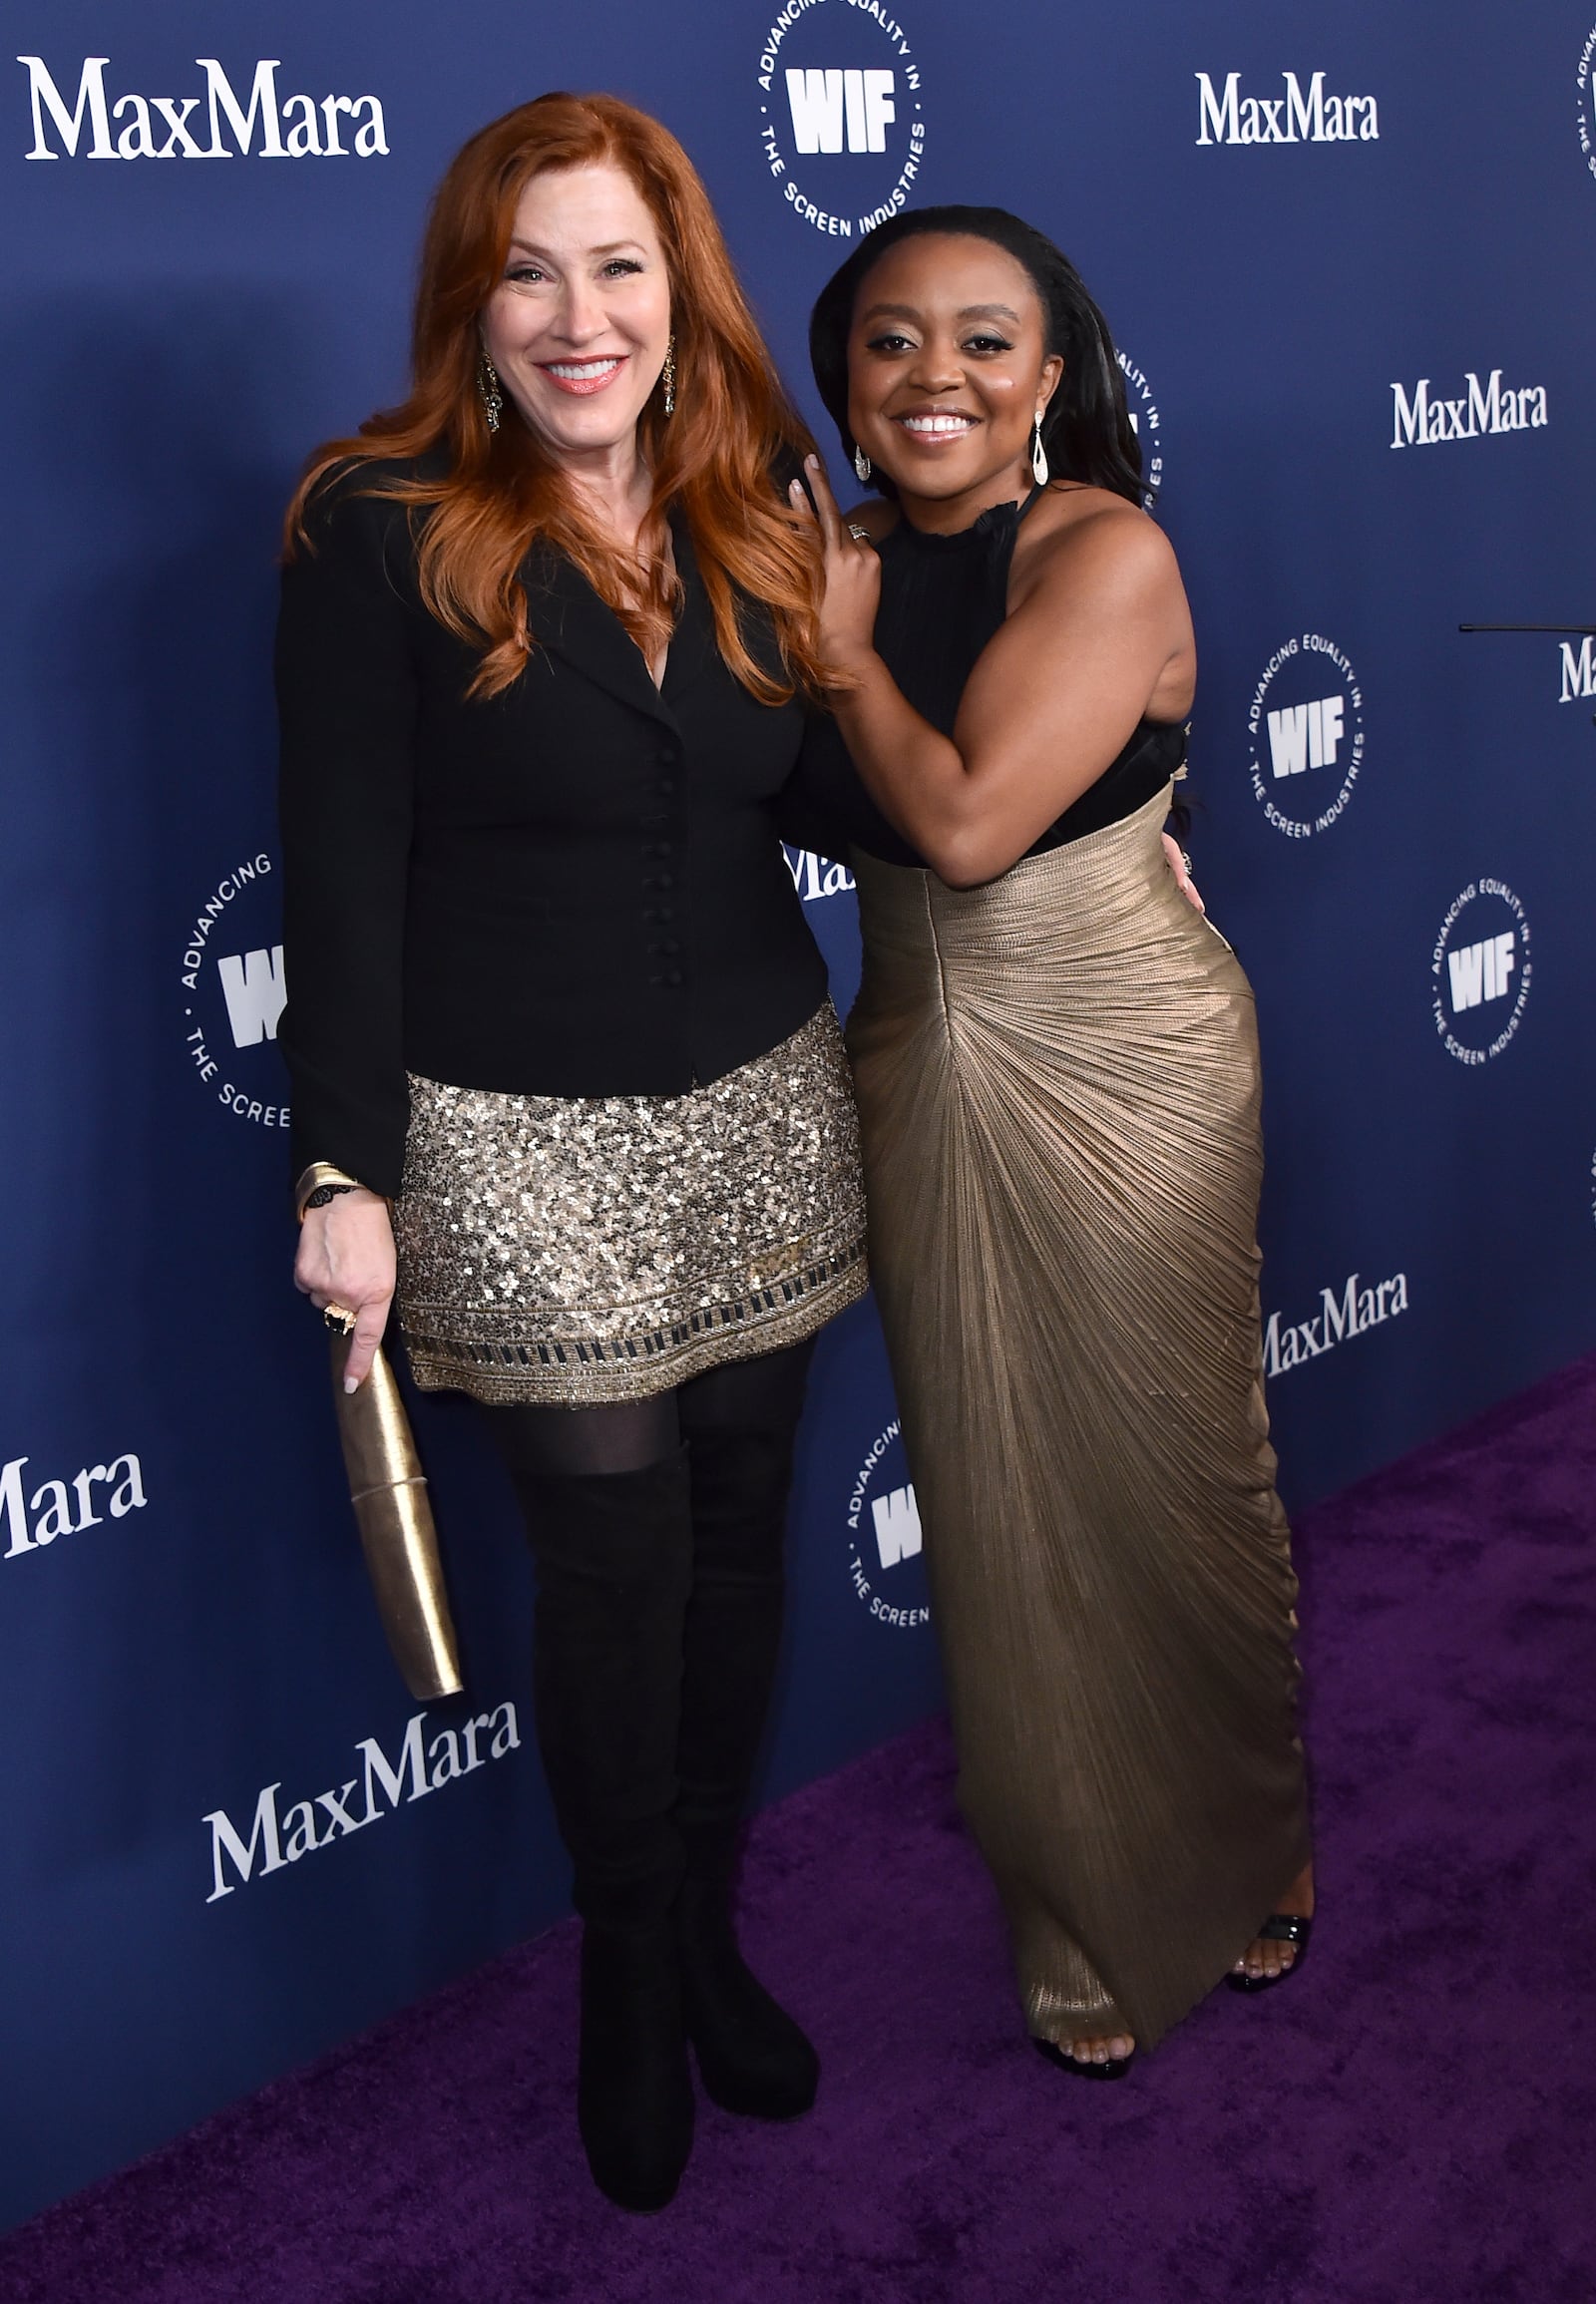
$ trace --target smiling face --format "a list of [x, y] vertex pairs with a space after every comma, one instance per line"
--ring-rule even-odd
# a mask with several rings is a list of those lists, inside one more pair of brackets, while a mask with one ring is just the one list
[[503, 279], [482, 313], [483, 342], [508, 394], [544, 448], [560, 462], [600, 462], [632, 441], [638, 416], [658, 381], [670, 333], [670, 295], [665, 257], [651, 214], [627, 174], [610, 164], [598, 164], [538, 174], [521, 194]]
[[859, 446], [897, 485], [908, 507], [921, 499], [933, 517], [920, 525], [954, 525], [1030, 487], [1029, 450], [1033, 417], [1044, 408], [1062, 373], [1061, 358], [1046, 351], [1041, 301], [1026, 269], [1002, 248], [981, 237], [926, 232], [907, 237], [888, 250], [861, 282], [848, 342], [849, 428]]

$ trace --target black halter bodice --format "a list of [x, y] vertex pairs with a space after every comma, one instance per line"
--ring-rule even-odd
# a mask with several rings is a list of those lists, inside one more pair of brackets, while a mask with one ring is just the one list
[[[883, 581], [873, 643], [907, 700], [932, 725], [951, 737], [967, 680], [978, 658], [1006, 617], [1008, 576], [1019, 524], [1040, 496], [1039, 489], [1022, 506], [1006, 503], [985, 512], [970, 529], [946, 537], [917, 530], [904, 519], [879, 543]], [[892, 828], [859, 779], [837, 726], [828, 716], [813, 727], [804, 749], [802, 802], [806, 817], [828, 828], [831, 850], [843, 833], [851, 844], [888, 863], [922, 867], [926, 861]], [[1035, 841], [1027, 855], [1051, 850], [1127, 817], [1152, 799], [1178, 770], [1185, 756], [1185, 726], [1143, 720], [1109, 768]]]

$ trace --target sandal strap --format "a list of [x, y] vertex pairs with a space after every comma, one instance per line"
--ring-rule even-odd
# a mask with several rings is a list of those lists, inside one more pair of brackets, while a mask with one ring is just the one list
[[1314, 1922], [1312, 1916], [1293, 1915], [1274, 1913], [1257, 1930], [1257, 1938], [1299, 1945], [1307, 1944]]

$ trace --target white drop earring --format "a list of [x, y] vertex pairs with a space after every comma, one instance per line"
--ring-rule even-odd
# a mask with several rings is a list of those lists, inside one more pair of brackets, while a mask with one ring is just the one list
[[1038, 489], [1046, 487], [1049, 477], [1049, 464], [1042, 444], [1041, 429], [1041, 416], [1038, 411], [1033, 420], [1033, 431], [1030, 454], [1031, 469], [1034, 483]]
[[668, 418], [674, 413], [676, 374], [674, 352], [674, 338], [672, 334], [668, 339], [661, 375], [663, 413]]
[[857, 479], [862, 485], [869, 482], [872, 472], [871, 460], [862, 448], [856, 447], [853, 457], [853, 464]]

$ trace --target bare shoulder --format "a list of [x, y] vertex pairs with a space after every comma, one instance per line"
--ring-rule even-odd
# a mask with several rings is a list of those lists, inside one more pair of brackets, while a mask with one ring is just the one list
[[897, 526], [901, 516], [897, 506], [879, 497], [869, 499], [846, 511], [843, 517], [847, 527], [864, 529], [873, 544], [879, 542]]
[[1132, 598], [1148, 600], [1164, 592], [1181, 595], [1179, 567], [1168, 538], [1144, 510], [1107, 490], [1067, 486], [1049, 492], [1024, 521], [1016, 547], [1010, 600], [1011, 609], [1038, 591], [1055, 596], [1088, 588], [1121, 604]]

